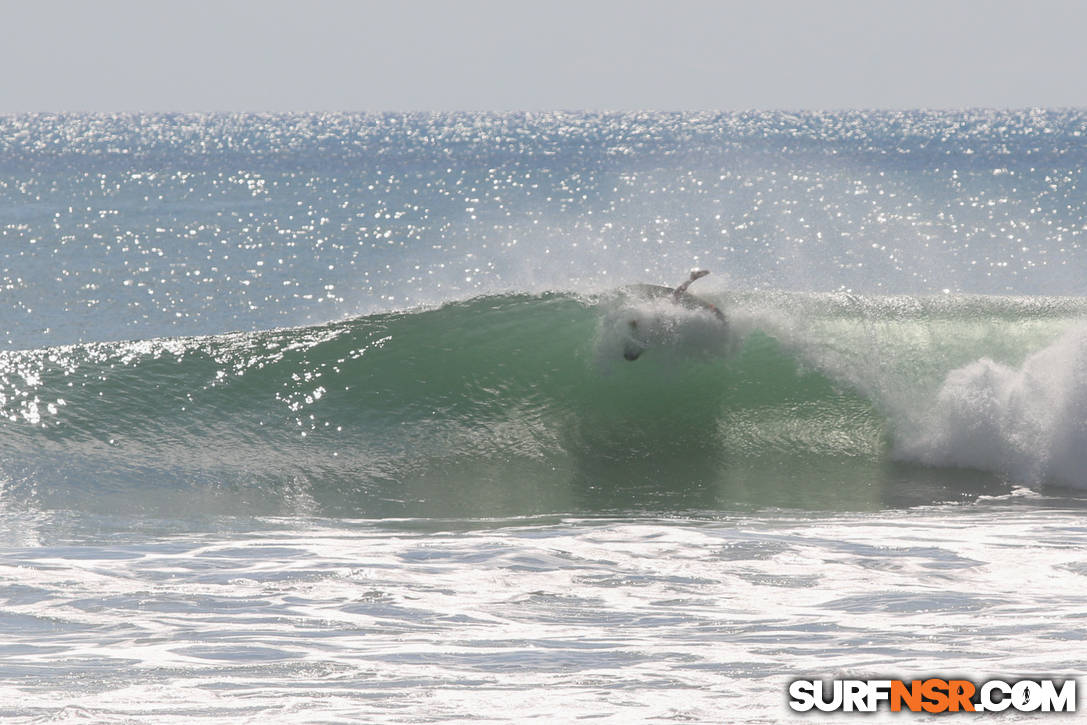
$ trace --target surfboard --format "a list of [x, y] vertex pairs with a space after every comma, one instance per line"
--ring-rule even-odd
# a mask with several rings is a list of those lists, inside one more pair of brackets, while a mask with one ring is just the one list
[[726, 321], [724, 313], [715, 305], [688, 292], [684, 292], [676, 296], [675, 289], [661, 285], [643, 284], [637, 284], [622, 288], [623, 292], [636, 296], [649, 299], [664, 298], [669, 298], [689, 309], [703, 309], [713, 313], [722, 322]]

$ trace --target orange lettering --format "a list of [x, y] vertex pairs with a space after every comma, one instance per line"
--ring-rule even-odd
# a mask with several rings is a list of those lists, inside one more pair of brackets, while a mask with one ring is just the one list
[[919, 712], [922, 706], [921, 693], [921, 681], [917, 680], [913, 680], [908, 688], [905, 683], [899, 680], [892, 681], [890, 693], [890, 707], [893, 712], [900, 712], [904, 701], [908, 709], [913, 712]]
[[940, 713], [948, 710], [948, 697], [946, 693], [948, 689], [948, 684], [945, 680], [934, 678], [923, 682], [921, 690], [924, 698], [929, 701], [923, 703], [922, 707], [926, 712], [933, 713]]
[[971, 712], [975, 711], [971, 698], [974, 694], [976, 688], [972, 682], [965, 680], [952, 680], [948, 682], [949, 700], [949, 709], [954, 712], [959, 711], [960, 707], [964, 711]]

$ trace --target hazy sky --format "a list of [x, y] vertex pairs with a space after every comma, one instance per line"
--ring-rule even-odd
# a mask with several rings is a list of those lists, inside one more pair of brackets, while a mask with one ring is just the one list
[[641, 109], [790, 109], [1087, 106], [1087, 3], [1080, 0], [894, 0], [721, 1], [505, 0], [394, 1], [184, 0], [0, 0], [0, 112], [81, 110], [122, 111]]

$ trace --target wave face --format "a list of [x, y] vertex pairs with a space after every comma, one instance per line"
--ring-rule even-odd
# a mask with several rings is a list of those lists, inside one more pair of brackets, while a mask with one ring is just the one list
[[[179, 510], [298, 511], [368, 515], [479, 515], [572, 510], [766, 505], [863, 508], [952, 496], [1013, 480], [1087, 485], [1081, 464], [1086, 396], [1084, 304], [1078, 300], [775, 294], [709, 295], [730, 316], [727, 331], [711, 313], [619, 292], [586, 298], [563, 294], [490, 296], [419, 311], [380, 314], [318, 326], [189, 338], [87, 344], [2, 353], [0, 453], [7, 476], [4, 495], [46, 505]], [[621, 353], [633, 319], [642, 322], [644, 355], [629, 363]], [[971, 467], [999, 474], [932, 473], [916, 464]]]

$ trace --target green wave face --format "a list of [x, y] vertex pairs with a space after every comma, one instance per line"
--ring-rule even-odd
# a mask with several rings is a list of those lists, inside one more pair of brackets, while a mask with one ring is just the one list
[[[559, 294], [485, 297], [428, 310], [378, 315], [314, 327], [198, 338], [108, 343], [0, 353], [0, 459], [5, 499], [41, 505], [167, 511], [319, 512], [346, 515], [504, 516], [533, 513], [712, 509], [738, 506], [861, 509], [955, 499], [1034, 478], [1076, 485], [1074, 443], [1081, 388], [1076, 380], [1052, 383], [1048, 371], [1077, 363], [1082, 302], [1034, 298], [861, 298], [849, 296], [773, 295], [720, 296], [711, 300], [728, 313], [725, 325], [701, 306], [686, 307], [662, 298], [622, 291], [592, 299]], [[1005, 428], [968, 432], [971, 400], [1009, 422]], [[1060, 391], [1072, 407], [1057, 422], [1035, 420]], [[980, 450], [1011, 445], [1012, 453], [988, 465]], [[642, 351], [632, 362], [622, 354], [633, 343]]]

